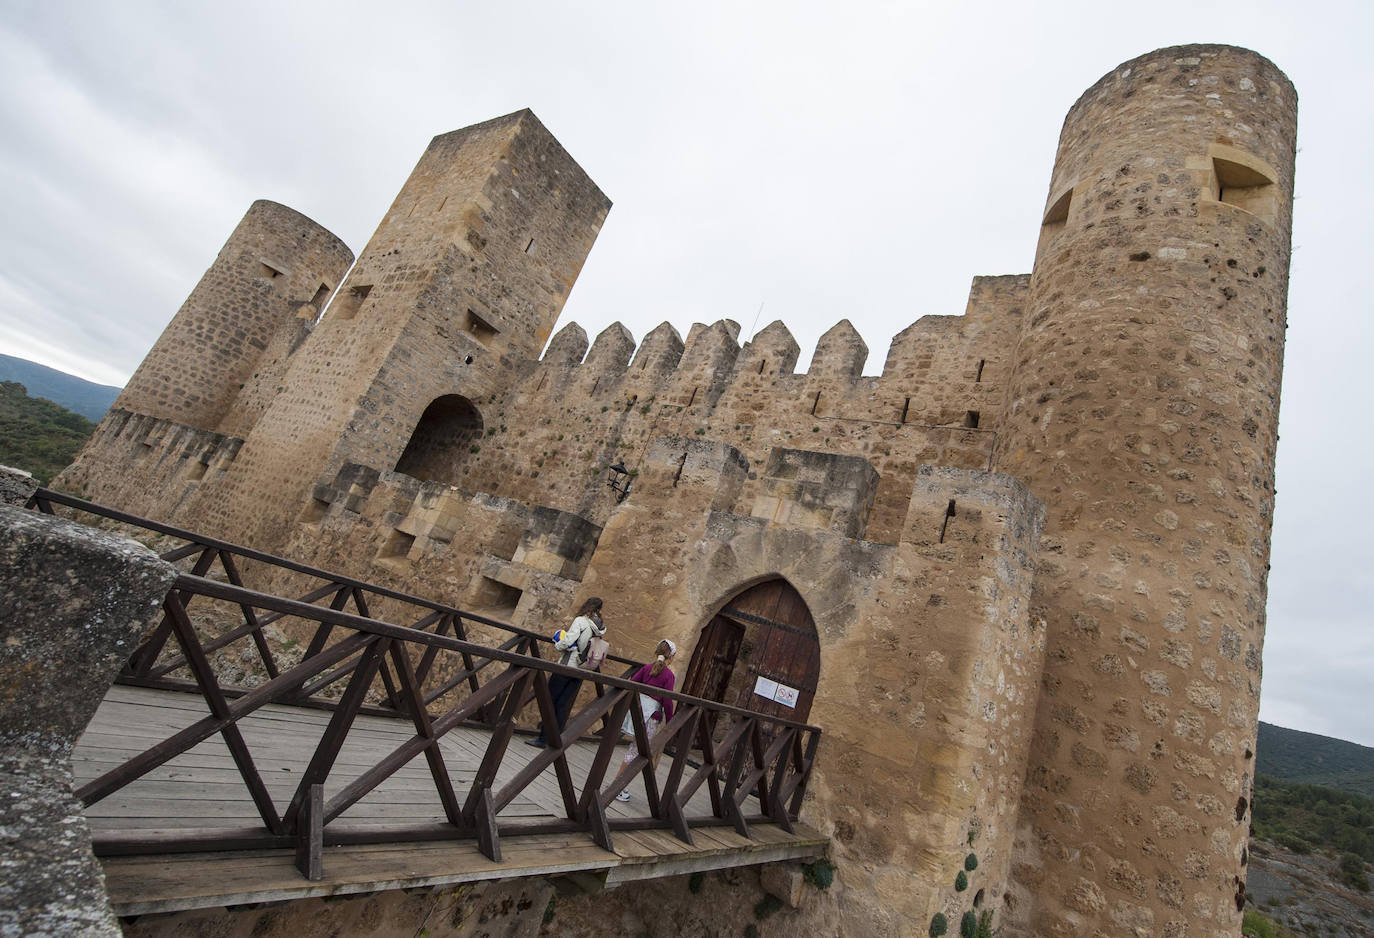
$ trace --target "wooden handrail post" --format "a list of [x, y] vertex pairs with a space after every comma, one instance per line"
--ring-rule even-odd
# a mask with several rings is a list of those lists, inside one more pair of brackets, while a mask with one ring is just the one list
[[301, 803], [295, 835], [295, 865], [302, 875], [310, 881], [320, 881], [323, 877], [322, 855], [323, 841], [323, 784], [314, 784], [309, 786], [307, 794]]

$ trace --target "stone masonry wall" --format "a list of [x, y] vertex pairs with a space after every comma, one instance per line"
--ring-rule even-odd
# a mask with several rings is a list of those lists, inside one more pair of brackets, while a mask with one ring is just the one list
[[[212, 264], [116, 400], [113, 408], [168, 419], [206, 430], [218, 430], [265, 349], [281, 328], [290, 328], [300, 311], [321, 301], [336, 286], [354, 259], [351, 251], [338, 238], [308, 218], [280, 204], [262, 200], [253, 203]], [[234, 417], [242, 430], [243, 415]]]
[[284, 543], [311, 487], [352, 459], [385, 471], [393, 468], [419, 418], [431, 401], [447, 393], [481, 401], [502, 385], [525, 356], [534, 356], [556, 317], [610, 204], [528, 111], [435, 138], [311, 336], [295, 355], [280, 392], [267, 409], [216, 492], [192, 504], [187, 519], [222, 536], [269, 545]]
[[[685, 346], [669, 323], [656, 328], [637, 349], [623, 326], [609, 326], [587, 350], [585, 333], [576, 325], [566, 326], [534, 369], [511, 372], [510, 390], [476, 402], [485, 422], [484, 436], [457, 471], [460, 487], [578, 512], [600, 523], [615, 505], [604, 467], [619, 459], [636, 472], [656, 439], [667, 436], [699, 436], [737, 446], [752, 467], [762, 467], [775, 446], [862, 456], [872, 463], [881, 480], [869, 536], [876, 541], [895, 543], [918, 465], [931, 464], [984, 468], [989, 464], [1027, 277], [976, 278], [965, 317], [925, 317], [894, 339], [883, 376], [866, 378], [859, 373], [868, 350], [849, 322], [841, 322], [823, 337], [807, 373], [792, 373], [799, 351], [783, 324], [773, 323], [740, 349], [726, 323], [694, 327]], [[967, 426], [970, 412], [978, 413], [978, 427]], [[744, 498], [753, 498], [755, 481], [750, 479]]]
[[[1016, 873], [1028, 902], [1027, 928], [1036, 935], [1122, 935], [1200, 938], [1234, 936], [1239, 928], [1259, 689], [1288, 261], [1296, 97], [1283, 73], [1254, 53], [1225, 46], [1192, 46], [1158, 51], [1118, 67], [1083, 96], [1065, 121], [1040, 248], [997, 455], [998, 470], [1021, 478], [1046, 505], [1045, 556], [1036, 577], [1036, 609], [1048, 619], [1049, 651], [1025, 797], [1026, 823]], [[1227, 181], [1254, 181], [1260, 173], [1270, 182], [1242, 195], [1249, 210], [1228, 201]], [[1053, 209], [1070, 190], [1066, 218], [1055, 221]]]
[[[656, 490], [671, 485], [671, 471], [681, 466], [669, 495], [654, 501], [628, 501], [611, 515], [577, 597], [599, 594], [606, 602], [608, 635], [619, 653], [644, 656], [662, 636], [678, 642], [677, 675], [684, 676], [701, 628], [732, 596], [755, 583], [780, 576], [799, 590], [817, 622], [821, 651], [820, 680], [809, 719], [825, 732], [803, 815], [830, 835], [841, 887], [792, 923], [802, 932], [872, 937], [924, 934], [937, 910], [958, 918], [980, 893], [984, 909], [1000, 914], [1009, 869], [1025, 752], [1029, 744], [1043, 649], [1043, 631], [1029, 617], [1031, 574], [1041, 515], [1038, 504], [1014, 480], [959, 469], [923, 470], [899, 545], [881, 545], [809, 526], [799, 527], [712, 506], [736, 501], [743, 468], [738, 452], [718, 444], [663, 441], [648, 464], [646, 484]], [[966, 892], [953, 885], [970, 851], [981, 860]], [[951, 498], [962, 507], [949, 525], [944, 518]]]
[[100, 423], [74, 463], [54, 479], [53, 486], [143, 516], [166, 520], [183, 517], [186, 500], [205, 482], [213, 486], [235, 458], [243, 440], [168, 420], [112, 408]]

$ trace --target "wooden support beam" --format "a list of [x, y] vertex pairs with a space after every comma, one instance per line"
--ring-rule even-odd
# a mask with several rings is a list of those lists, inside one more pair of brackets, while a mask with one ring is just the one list
[[316, 881], [323, 879], [323, 785], [315, 784], [310, 786], [306, 797], [301, 804], [295, 836], [296, 840], [295, 866], [307, 880]]

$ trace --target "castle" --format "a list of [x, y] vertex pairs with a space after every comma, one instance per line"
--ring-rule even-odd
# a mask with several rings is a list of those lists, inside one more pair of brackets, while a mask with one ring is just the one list
[[[927, 935], [935, 917], [992, 909], [1011, 935], [1218, 937], [1239, 931], [1259, 691], [1293, 190], [1296, 92], [1276, 66], [1248, 50], [1205, 44], [1159, 50], [1117, 67], [1081, 96], [1064, 121], [1031, 274], [975, 278], [964, 315], [924, 317], [893, 338], [881, 375], [861, 374], [869, 349], [846, 320], [822, 336], [807, 373], [794, 373], [799, 346], [779, 321], [741, 345], [736, 323], [655, 328], [639, 345], [617, 324], [591, 341], [576, 324], [552, 330], [611, 204], [528, 110], [434, 138], [357, 261], [337, 237], [281, 204], [255, 202], [58, 486], [106, 504], [551, 631], [583, 597], [604, 596], [615, 651], [643, 658], [662, 635], [680, 644], [679, 673], [688, 692], [813, 722], [825, 732], [803, 818], [831, 836], [838, 880], [828, 918], [841, 935]], [[954, 884], [971, 849], [980, 861], [967, 891]]]

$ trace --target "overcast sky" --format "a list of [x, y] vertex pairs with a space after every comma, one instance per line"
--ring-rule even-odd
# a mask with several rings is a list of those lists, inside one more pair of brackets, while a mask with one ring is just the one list
[[665, 319], [685, 335], [691, 323], [733, 317], [748, 334], [781, 317], [801, 344], [803, 369], [819, 334], [848, 317], [870, 345], [869, 373], [880, 372], [890, 338], [920, 315], [962, 313], [973, 275], [1029, 272], [1061, 119], [1080, 93], [1119, 63], [1166, 44], [1221, 41], [1257, 49], [1285, 70], [1300, 91], [1297, 196], [1262, 718], [1282, 725], [1374, 745], [1373, 457], [1368, 432], [1374, 326], [1367, 282], [1374, 223], [1373, 4], [1365, 2], [942, 3], [550, 2], [425, 3], [0, 0], [0, 350], [109, 384], [124, 383], [254, 198], [271, 198], [304, 212], [360, 251], [431, 136], [529, 106], [616, 204], [560, 322], [579, 321], [591, 335], [618, 319], [638, 338]]

